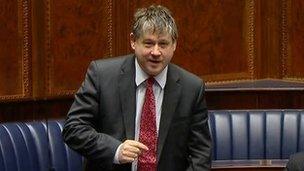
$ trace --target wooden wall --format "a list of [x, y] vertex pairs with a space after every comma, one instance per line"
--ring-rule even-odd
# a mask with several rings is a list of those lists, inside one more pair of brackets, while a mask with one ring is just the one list
[[155, 4], [161, 4], [166, 6], [172, 11], [177, 23], [179, 31], [178, 47], [174, 57], [173, 62], [196, 74], [207, 82], [207, 102], [210, 109], [245, 109], [268, 108], [303, 108], [304, 102], [304, 57], [303, 53], [304, 43], [304, 2], [300, 0], [186, 0], [92, 0], [83, 1], [69, 0], [4, 0], [0, 5], [0, 121], [7, 121], [41, 119], [64, 117], [73, 99], [73, 95], [82, 82], [87, 66], [91, 60], [110, 57], [130, 53], [129, 36], [134, 11], [139, 7]]

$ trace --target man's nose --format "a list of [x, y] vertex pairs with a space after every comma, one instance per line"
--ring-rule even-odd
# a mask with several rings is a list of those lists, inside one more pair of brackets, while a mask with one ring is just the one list
[[157, 56], [161, 55], [161, 52], [158, 45], [155, 45], [152, 50], [151, 53], [153, 55]]

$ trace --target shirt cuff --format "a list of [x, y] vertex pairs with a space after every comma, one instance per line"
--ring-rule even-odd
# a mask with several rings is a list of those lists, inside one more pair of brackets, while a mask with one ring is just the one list
[[119, 159], [118, 158], [120, 149], [122, 145], [121, 143], [116, 150], [113, 162], [115, 164], [120, 164]]

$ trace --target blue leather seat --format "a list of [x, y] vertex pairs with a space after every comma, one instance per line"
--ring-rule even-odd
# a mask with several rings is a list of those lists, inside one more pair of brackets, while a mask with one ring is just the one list
[[21, 171], [25, 170], [38, 171], [49, 171], [49, 163], [48, 146], [46, 130], [46, 126], [41, 122], [32, 122], [30, 123], [10, 123], [0, 124], [0, 171]]
[[83, 169], [82, 167], [83, 159], [79, 154], [69, 148], [63, 141], [61, 134], [63, 125], [63, 121], [62, 120], [58, 120], [58, 121], [53, 120], [48, 122], [49, 141], [50, 159], [51, 157], [50, 164], [52, 170], [57, 171], [82, 171]]
[[47, 125], [43, 122], [11, 123], [6, 123], [0, 124], [0, 171], [48, 171], [52, 170], [57, 171], [81, 171], [83, 160], [81, 156], [67, 147], [63, 142], [61, 134], [63, 122], [61, 121], [49, 121]]
[[[213, 142], [213, 160], [231, 160], [262, 159], [288, 159], [289, 155], [300, 151], [304, 151], [304, 110], [216, 110], [214, 111], [209, 111], [210, 115], [209, 121]], [[32, 122], [0, 123], [0, 171], [47, 171], [51, 170], [60, 171], [82, 171], [83, 158], [64, 144], [61, 134], [63, 124], [63, 120], [53, 120], [46, 122], [40, 121]]]
[[213, 140], [213, 160], [255, 159], [288, 159], [289, 155], [300, 151], [304, 151], [304, 114], [303, 110], [237, 110], [229, 110], [227, 111], [210, 111], [210, 118], [211, 132]]

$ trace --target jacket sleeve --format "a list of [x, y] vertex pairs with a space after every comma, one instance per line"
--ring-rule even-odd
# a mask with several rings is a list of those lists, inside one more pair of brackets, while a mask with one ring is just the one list
[[99, 108], [102, 107], [99, 102], [100, 92], [99, 87], [100, 79], [97, 75], [98, 69], [96, 62], [92, 62], [89, 67], [84, 81], [82, 85], [76, 94], [74, 101], [68, 113], [64, 126], [62, 133], [63, 138], [67, 145], [71, 148], [79, 153], [85, 157], [89, 160], [94, 162], [100, 164], [100, 168], [108, 168], [112, 167], [113, 163], [114, 157], [116, 150], [121, 143], [120, 141], [106, 134], [97, 131], [96, 127], [96, 121], [97, 117], [100, 117]]
[[188, 171], [208, 171], [210, 170], [211, 160], [211, 139], [208, 122], [208, 113], [205, 98], [205, 94], [204, 85], [203, 82], [200, 88], [195, 106], [193, 110], [194, 111], [191, 120], [190, 132], [188, 145], [189, 153], [190, 151], [189, 158], [190, 164], [187, 170]]
[[304, 162], [303, 164], [304, 158], [304, 153], [302, 152], [301, 152], [294, 154], [290, 155], [289, 161], [288, 162], [286, 166], [286, 170], [289, 171], [303, 171], [304, 167]]

